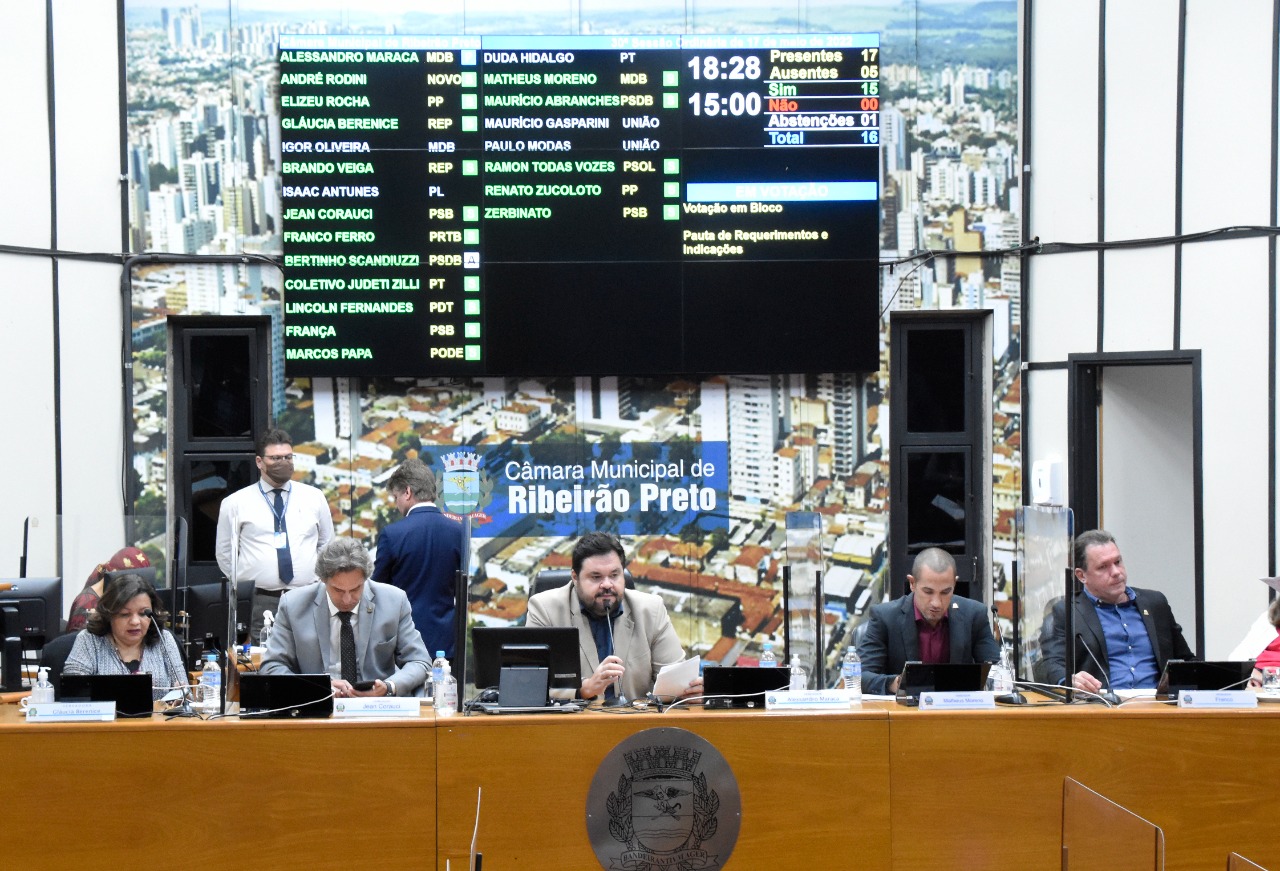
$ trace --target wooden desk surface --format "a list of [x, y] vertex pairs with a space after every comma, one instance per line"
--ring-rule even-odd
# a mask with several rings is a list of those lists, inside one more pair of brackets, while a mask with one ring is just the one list
[[1117, 710], [1083, 706], [937, 713], [869, 701], [861, 712], [815, 715], [750, 712], [595, 713], [510, 717], [473, 716], [403, 721], [121, 721], [105, 724], [24, 724], [15, 705], [0, 705], [0, 790], [19, 810], [21, 835], [5, 844], [3, 866], [28, 868], [105, 868], [244, 864], [275, 868], [411, 867], [463, 868], [474, 819], [477, 787], [483, 787], [479, 842], [488, 868], [599, 869], [586, 835], [587, 794], [598, 765], [617, 743], [646, 728], [688, 729], [714, 745], [730, 764], [742, 792], [741, 831], [728, 868], [1002, 869], [1059, 871], [1063, 777], [1071, 776], [1164, 829], [1167, 869], [1222, 869], [1232, 849], [1269, 868], [1280, 869], [1280, 841], [1273, 834], [1274, 809], [1280, 806], [1280, 705], [1249, 711], [1187, 711], [1149, 703]]
[[0, 867], [32, 869], [175, 867], [306, 869], [333, 867], [423, 867], [435, 852], [435, 727], [429, 709], [419, 721], [359, 721], [325, 720], [276, 721], [120, 720], [110, 723], [26, 724], [15, 706], [0, 706], [0, 784], [11, 819]]
[[[1233, 711], [1193, 711], [1145, 701], [1115, 710], [1089, 705], [945, 713], [902, 708], [890, 711], [893, 868], [946, 868], [1059, 869], [1063, 777], [1072, 777], [1163, 829], [1166, 840], [1166, 869], [1221, 869], [1233, 849], [1268, 867], [1280, 869], [1280, 840], [1274, 834], [1275, 809], [1280, 806], [1280, 711], [1273, 706]], [[922, 827], [906, 824], [913, 818], [928, 820]]]

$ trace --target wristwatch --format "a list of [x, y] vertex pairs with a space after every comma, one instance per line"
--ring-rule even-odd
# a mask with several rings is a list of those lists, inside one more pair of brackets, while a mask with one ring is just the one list
[[389, 679], [383, 681], [386, 691], [385, 695], [389, 697], [396, 695], [394, 683]]

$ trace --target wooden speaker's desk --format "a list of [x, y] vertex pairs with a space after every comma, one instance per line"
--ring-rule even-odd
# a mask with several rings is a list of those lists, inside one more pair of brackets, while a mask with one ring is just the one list
[[471, 840], [478, 788], [482, 789], [478, 844], [487, 869], [601, 869], [586, 834], [587, 795], [597, 769], [610, 750], [628, 736], [645, 729], [673, 727], [694, 732], [715, 746], [733, 771], [741, 796], [740, 832], [727, 867], [741, 869], [890, 868], [890, 721], [885, 710], [868, 707], [866, 711], [823, 715], [677, 710], [667, 714], [588, 712], [572, 715], [488, 716], [442, 719], [437, 723], [439, 870], [448, 859], [457, 870]]

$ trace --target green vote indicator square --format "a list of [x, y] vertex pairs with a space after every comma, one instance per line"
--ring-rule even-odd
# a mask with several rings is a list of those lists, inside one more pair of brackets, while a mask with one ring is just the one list
[[662, 73], [662, 87], [678, 87], [679, 83], [679, 70], [664, 70]]
[[677, 158], [669, 158], [663, 160], [663, 174], [680, 174], [680, 160]]
[[464, 338], [479, 338], [481, 334], [480, 331], [480, 322], [464, 322]]
[[464, 292], [472, 293], [480, 290], [480, 276], [464, 276]]
[[472, 159], [467, 160], [465, 158], [462, 162], [462, 174], [465, 176], [473, 176], [478, 175], [479, 170], [478, 165], [478, 160]]
[[469, 245], [478, 245], [480, 241], [480, 236], [478, 228], [464, 228], [463, 237], [464, 244]]
[[678, 198], [680, 195], [680, 182], [663, 182], [663, 192], [664, 198]]
[[480, 300], [476, 299], [468, 299], [463, 301], [463, 312], [465, 316], [479, 316], [480, 312]]
[[[479, 206], [463, 206], [463, 218], [464, 222], [475, 222], [479, 221]], [[466, 166], [468, 162], [473, 164], [473, 172], [470, 174], [475, 174], [479, 170], [475, 165], [477, 161], [463, 161], [464, 165], [463, 170], [464, 174], [468, 173]]]
[[676, 204], [663, 204], [663, 219], [668, 221], [680, 219], [680, 206]]
[[474, 94], [461, 94], [461, 108], [464, 110], [478, 110], [478, 95]]
[[461, 119], [461, 130], [464, 132], [476, 132], [478, 129], [478, 120], [476, 115], [464, 115]]
[[679, 94], [676, 92], [664, 92], [662, 96], [662, 105], [664, 109], [679, 109]]
[[470, 361], [477, 361], [481, 359], [481, 345], [464, 345], [464, 359]]
[[476, 88], [478, 84], [478, 74], [474, 71], [466, 71], [461, 73], [461, 86], [464, 88]]

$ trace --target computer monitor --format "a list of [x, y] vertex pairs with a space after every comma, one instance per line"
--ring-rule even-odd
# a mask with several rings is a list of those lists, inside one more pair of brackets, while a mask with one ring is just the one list
[[503, 648], [545, 645], [549, 649], [550, 687], [554, 695], [563, 696], [565, 691], [576, 692], [581, 685], [578, 632], [575, 627], [534, 627], [526, 626], [494, 627], [475, 626], [472, 630], [472, 643], [474, 662], [475, 685], [478, 690], [498, 687], [503, 660]]
[[148, 566], [118, 570], [113, 570], [106, 572], [106, 581], [109, 582], [116, 578], [127, 575], [136, 575], [147, 581], [154, 587], [157, 582], [157, 567], [153, 566]]
[[[214, 646], [219, 650], [225, 650], [224, 639], [226, 635], [227, 615], [226, 583], [198, 584], [189, 586], [184, 590], [165, 589], [158, 591], [163, 604], [171, 616], [171, 628], [179, 624], [179, 610], [185, 610], [188, 642], [183, 654], [184, 663], [190, 667], [198, 660], [205, 647], [206, 636], [212, 636]], [[239, 581], [237, 585], [237, 643], [242, 643], [251, 617], [253, 581]], [[172, 629], [181, 642], [181, 628]]]
[[41, 648], [44, 642], [61, 634], [62, 620], [62, 578], [49, 578], [22, 578], [0, 579], [0, 615], [3, 619], [3, 631], [6, 637], [21, 638], [24, 651]]

